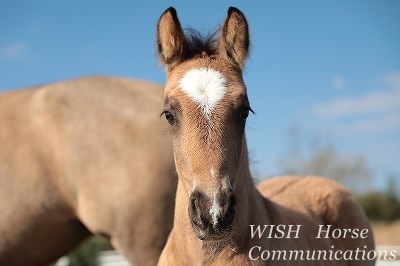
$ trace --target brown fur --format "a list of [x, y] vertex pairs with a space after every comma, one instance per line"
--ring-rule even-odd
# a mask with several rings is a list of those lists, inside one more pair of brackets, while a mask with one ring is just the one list
[[[343, 250], [367, 247], [366, 251], [374, 249], [371, 229], [366, 217], [358, 204], [345, 189], [333, 181], [318, 177], [282, 177], [263, 182], [256, 188], [253, 184], [249, 169], [247, 148], [244, 133], [245, 123], [241, 117], [250, 109], [241, 71], [248, 53], [249, 41], [247, 23], [242, 13], [234, 8], [230, 8], [222, 30], [218, 48], [213, 54], [200, 52], [196, 54], [183, 51], [182, 55], [191, 53], [191, 57], [179, 58], [167, 64], [167, 81], [165, 89], [164, 113], [173, 118], [170, 129], [173, 140], [175, 161], [179, 179], [176, 198], [174, 225], [159, 261], [159, 265], [371, 265], [374, 261], [261, 261], [251, 261], [248, 256], [249, 250], [254, 246], [261, 246], [263, 250], [329, 250], [330, 246]], [[192, 208], [192, 194], [199, 191], [210, 198], [224, 186], [223, 180], [228, 177], [237, 200], [236, 215], [233, 222], [231, 236], [216, 240], [201, 240], [188, 210]], [[179, 89], [179, 81], [190, 69], [207, 68], [218, 70], [226, 79], [226, 94], [212, 112], [211, 118], [204, 117], [196, 104], [186, 93]], [[250, 237], [250, 225], [280, 225], [303, 225], [298, 239], [268, 239], [264, 237], [260, 239]], [[316, 239], [318, 225], [331, 225], [335, 228], [369, 228], [368, 239]], [[170, 8], [161, 16], [158, 29], [183, 34], [175, 11]], [[164, 36], [164, 32], [158, 30], [158, 42], [161, 47], [170, 45], [159, 36]]]
[[176, 180], [170, 139], [158, 115], [162, 101], [162, 90], [159, 85], [120, 78], [98, 77], [89, 77], [0, 94], [0, 265], [42, 265], [49, 264], [75, 247], [92, 233], [99, 233], [109, 236], [113, 245], [128, 258], [131, 263], [139, 265], [154, 265], [165, 243], [173, 219], [173, 200], [176, 188]]

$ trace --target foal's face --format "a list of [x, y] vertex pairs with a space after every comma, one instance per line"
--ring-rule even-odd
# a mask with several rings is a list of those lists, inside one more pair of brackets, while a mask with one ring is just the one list
[[210, 235], [229, 233], [229, 229], [235, 215], [236, 200], [233, 191], [238, 173], [238, 167], [240, 162], [245, 122], [250, 109], [244, 85], [240, 74], [222, 59], [212, 59], [208, 57], [193, 60], [177, 66], [170, 74], [166, 87], [164, 112], [170, 124], [174, 145], [174, 151], [177, 169], [180, 177], [189, 195], [189, 215], [199, 236], [204, 238]]
[[[194, 231], [199, 238], [205, 240], [216, 240], [224, 238], [230, 234], [236, 211], [235, 185], [237, 184], [242, 148], [244, 144], [244, 132], [245, 122], [250, 110], [245, 86], [242, 77], [242, 62], [247, 54], [248, 40], [247, 24], [242, 14], [237, 9], [230, 9], [219, 43], [219, 49], [212, 54], [202, 53], [189, 55], [193, 50], [185, 51], [188, 47], [174, 10], [169, 9], [161, 16], [158, 27], [158, 38], [160, 58], [167, 65], [168, 75], [165, 91], [165, 103], [163, 113], [170, 124], [174, 147], [174, 154], [179, 177], [188, 195], [188, 212]], [[238, 32], [245, 35], [245, 51], [233, 51], [228, 49], [238, 49], [237, 44], [243, 46], [243, 42], [226, 44], [242, 36], [236, 36]], [[178, 47], [178, 51], [170, 57], [165, 55]], [[232, 52], [238, 53], [235, 58]], [[233, 24], [235, 31], [231, 30]], [[228, 31], [225, 36], [224, 31]]]

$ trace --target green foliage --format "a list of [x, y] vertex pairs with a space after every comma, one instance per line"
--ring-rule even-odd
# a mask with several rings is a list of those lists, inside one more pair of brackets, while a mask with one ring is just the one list
[[400, 218], [400, 201], [398, 197], [394, 193], [382, 192], [373, 192], [360, 197], [359, 200], [369, 219], [377, 221], [377, 220], [382, 221], [393, 221]]
[[82, 244], [68, 255], [70, 262], [70, 266], [97, 266], [96, 256], [99, 251], [107, 250], [112, 249], [112, 247], [108, 240], [104, 237], [100, 236], [93, 236]]

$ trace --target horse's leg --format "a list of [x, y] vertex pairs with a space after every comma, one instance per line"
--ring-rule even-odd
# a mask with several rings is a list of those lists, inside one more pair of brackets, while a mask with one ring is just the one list
[[[78, 210], [78, 215], [85, 226], [93, 233], [101, 233], [110, 237], [112, 245], [126, 257], [132, 264], [143, 265], [156, 265], [160, 254], [166, 242], [170, 230], [172, 226], [176, 179], [174, 172], [169, 174], [161, 171], [165, 171], [166, 168], [148, 170], [148, 168], [138, 172], [145, 173], [143, 176], [137, 177], [132, 176], [128, 177], [114, 177], [113, 184], [102, 184], [101, 188], [94, 190], [93, 186], [84, 188], [85, 191], [81, 191]], [[125, 182], [125, 186], [118, 186], [114, 185]], [[113, 186], [115, 189], [108, 189]]]
[[141, 202], [141, 206], [132, 210], [127, 209], [122, 211], [120, 216], [121, 222], [112, 236], [112, 244], [126, 256], [131, 262], [135, 262], [139, 265], [156, 265], [159, 257], [168, 237], [172, 225], [173, 213], [173, 199], [170, 195], [155, 193], [150, 195], [143, 195], [143, 197], [137, 199]]

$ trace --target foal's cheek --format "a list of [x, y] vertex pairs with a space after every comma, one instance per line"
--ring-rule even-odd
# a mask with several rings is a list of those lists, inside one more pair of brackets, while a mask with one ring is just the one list
[[[235, 129], [233, 129], [229, 132], [233, 132], [232, 136], [230, 139], [231, 143], [229, 145], [233, 148], [232, 151], [235, 161], [238, 163], [241, 156], [242, 150], [242, 144], [244, 140], [245, 142], [244, 135], [244, 124], [242, 123], [236, 123], [236, 125]], [[239, 130], [236, 129], [239, 128]]]
[[185, 180], [189, 179], [191, 173], [189, 173], [188, 169], [189, 169], [188, 165], [188, 161], [186, 159], [184, 155], [186, 153], [182, 152], [178, 147], [180, 146], [175, 146], [174, 157], [175, 157], [176, 167], [179, 175], [185, 177]]
[[[174, 156], [175, 158], [176, 165], [178, 168], [178, 170], [182, 171], [181, 167], [182, 169], [183, 168], [182, 166], [186, 165], [184, 163], [183, 157], [182, 159], [181, 153], [177, 149], [176, 147], [178, 146], [175, 146]], [[179, 165], [180, 167], [178, 167]]]

